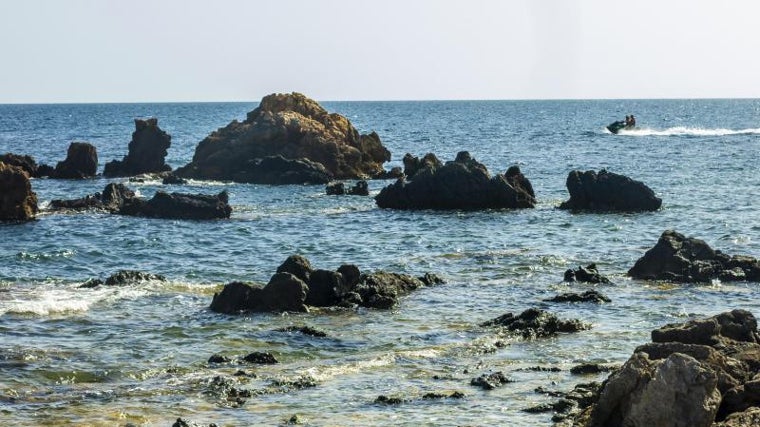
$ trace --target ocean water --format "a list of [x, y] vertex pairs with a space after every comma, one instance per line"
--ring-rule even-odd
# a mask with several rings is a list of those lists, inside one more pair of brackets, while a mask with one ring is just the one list
[[[127, 183], [148, 198], [158, 189], [206, 194], [229, 190], [233, 213], [229, 220], [200, 222], [133, 218], [97, 213], [42, 213], [35, 222], [0, 225], [0, 417], [9, 425], [170, 425], [178, 417], [221, 425], [281, 425], [295, 415], [312, 426], [418, 426], [551, 425], [551, 413], [529, 414], [522, 409], [553, 401], [535, 388], [568, 391], [577, 383], [603, 380], [605, 375], [573, 376], [568, 368], [584, 362], [620, 364], [660, 325], [741, 307], [760, 315], [760, 283], [670, 284], [632, 280], [624, 274], [667, 228], [698, 238], [727, 253], [760, 257], [760, 226], [757, 201], [760, 194], [760, 100], [607, 100], [577, 101], [323, 102], [327, 110], [346, 115], [361, 132], [377, 131], [393, 157], [387, 168], [400, 165], [404, 153], [434, 153], [445, 162], [465, 149], [495, 173], [517, 164], [533, 185], [539, 202], [535, 209], [519, 210], [401, 212], [377, 208], [372, 197], [326, 196], [323, 186], [272, 186], [211, 182], [164, 186], [159, 182]], [[203, 103], [191, 104], [0, 105], [0, 152], [26, 153], [51, 166], [63, 159], [70, 141], [89, 141], [97, 147], [101, 166], [125, 155], [136, 117], [154, 117], [173, 138], [167, 161], [174, 168], [188, 163], [199, 140], [233, 119], [243, 120], [256, 103]], [[233, 279], [266, 283], [279, 264], [292, 253], [307, 256], [316, 268], [333, 269], [350, 262], [367, 271], [380, 269], [417, 275], [432, 271], [447, 282], [403, 297], [395, 309], [227, 316], [207, 310], [213, 294]], [[605, 168], [647, 183], [664, 202], [658, 212], [630, 214], [571, 213], [555, 209], [568, 195], [564, 184], [569, 171]], [[531, 341], [502, 336], [477, 324], [508, 312], [518, 313], [530, 307], [544, 308], [564, 318], [578, 318], [593, 325], [590, 331]], [[32, 184], [43, 207], [56, 198], [75, 198], [101, 190], [110, 180], [99, 177], [84, 181], [36, 179]], [[77, 289], [88, 278], [104, 278], [120, 269], [134, 269], [166, 275], [168, 281], [108, 289]], [[563, 271], [594, 262], [613, 285], [562, 284]], [[542, 303], [556, 293], [597, 289], [613, 300], [603, 305]], [[239, 358], [253, 351], [272, 352], [281, 363], [263, 366], [232, 363], [213, 366], [206, 362], [213, 353]], [[469, 385], [471, 378], [500, 370], [515, 381], [489, 392]], [[219, 397], [217, 376], [253, 393], [242, 404]], [[637, 115], [639, 130], [610, 135], [603, 126], [630, 113]], [[328, 333], [323, 339], [277, 329], [304, 324]], [[421, 399], [425, 393], [465, 393], [462, 399]], [[375, 404], [379, 395], [405, 398], [400, 405]], [[370, 181], [372, 195], [393, 181]], [[559, 372], [531, 371], [534, 366], [561, 368]], [[240, 368], [255, 376], [233, 376]]]

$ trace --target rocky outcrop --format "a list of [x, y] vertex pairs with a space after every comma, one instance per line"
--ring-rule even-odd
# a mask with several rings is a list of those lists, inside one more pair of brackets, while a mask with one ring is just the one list
[[195, 219], [197, 220], [230, 218], [232, 209], [228, 202], [228, 195], [225, 190], [216, 195], [169, 193], [157, 191], [152, 198], [148, 200], [137, 197], [134, 192], [122, 184], [107, 184], [102, 193], [96, 193], [79, 199], [67, 200], [52, 200], [50, 206], [52, 210], [75, 210], [100, 209], [116, 214], [156, 218], [175, 219]]
[[714, 279], [719, 279], [723, 281], [760, 280], [760, 263], [757, 259], [746, 256], [729, 256], [718, 250], [714, 250], [702, 240], [687, 237], [675, 231], [669, 230], [663, 232], [655, 246], [644, 254], [627, 273], [635, 279], [652, 280], [665, 280], [677, 282], [708, 282]]
[[303, 312], [308, 311], [308, 307], [359, 306], [374, 308], [389, 308], [395, 305], [400, 297], [418, 288], [443, 283], [436, 275], [428, 274], [418, 278], [407, 275], [380, 271], [363, 275], [355, 265], [343, 265], [336, 271], [313, 269], [309, 261], [302, 256], [292, 255], [279, 267], [266, 286], [240, 282], [235, 282], [225, 285], [221, 292], [214, 295], [210, 308], [214, 312], [233, 314], [243, 311], [261, 312], [266, 311], [284, 311]]
[[569, 173], [566, 184], [570, 197], [568, 201], [562, 203], [559, 208], [572, 210], [609, 211], [653, 211], [661, 208], [662, 200], [655, 196], [654, 192], [642, 182], [633, 180], [625, 176], [601, 170], [598, 174], [594, 171], [581, 172], [576, 170]]
[[[328, 112], [316, 102], [299, 93], [269, 95], [263, 98], [258, 107], [249, 113], [243, 122], [234, 121], [205, 138], [197, 147], [192, 162], [176, 171], [178, 175], [187, 178], [269, 184], [293, 184], [294, 175], [285, 176], [283, 181], [278, 180], [276, 174], [267, 174], [256, 170], [266, 166], [261, 159], [277, 156], [312, 166], [337, 179], [360, 179], [373, 178], [384, 173], [382, 164], [390, 160], [390, 153], [382, 144], [376, 132], [361, 136], [348, 119], [338, 114]], [[328, 183], [311, 178], [297, 183]]]
[[0, 157], [0, 162], [7, 164], [5, 165], [15, 166], [20, 168], [26, 173], [28, 177], [38, 177], [38, 166], [34, 158], [28, 155], [20, 155], [12, 153], [6, 153]]
[[505, 174], [496, 174], [492, 178], [485, 166], [473, 159], [468, 152], [460, 152], [454, 161], [441, 165], [433, 156], [427, 155], [423, 161], [406, 168], [413, 174], [411, 178], [401, 178], [393, 184], [382, 189], [375, 199], [378, 206], [382, 208], [403, 209], [469, 209], [510, 208], [533, 208], [536, 202], [532, 186], [516, 166], [510, 167]]
[[50, 175], [51, 178], [66, 179], [83, 179], [95, 176], [97, 172], [98, 158], [96, 147], [86, 142], [72, 142], [67, 151], [67, 156], [65, 160], [58, 163], [53, 171]]
[[546, 299], [543, 301], [552, 302], [582, 302], [599, 303], [612, 302], [609, 298], [595, 290], [590, 290], [580, 294], [576, 293], [566, 293], [560, 294], [552, 298]]
[[569, 425], [586, 426], [721, 426], [737, 425], [738, 420], [752, 420], [757, 415], [749, 412], [760, 404], [760, 386], [756, 374], [760, 365], [760, 341], [755, 316], [744, 310], [734, 310], [708, 318], [691, 320], [685, 323], [667, 325], [652, 332], [652, 342], [638, 347], [622, 368], [609, 376], [587, 408]]
[[108, 177], [133, 176], [148, 173], [157, 173], [170, 171], [171, 167], [165, 164], [165, 159], [167, 151], [171, 144], [171, 136], [159, 128], [157, 118], [151, 118], [146, 120], [135, 119], [135, 125], [136, 129], [128, 146], [128, 153], [121, 161], [114, 160], [106, 164], [102, 175]]
[[28, 173], [20, 167], [10, 165], [0, 162], [0, 221], [27, 221], [33, 219], [38, 211], [37, 196], [32, 190], [31, 184]]
[[516, 316], [511, 313], [508, 313], [483, 323], [480, 325], [486, 327], [501, 327], [516, 334], [521, 335], [525, 338], [536, 338], [553, 336], [559, 333], [571, 333], [589, 329], [591, 327], [576, 319], [566, 320], [561, 320], [555, 315], [540, 309], [531, 308]]
[[411, 181], [420, 170], [431, 169], [437, 169], [443, 166], [443, 163], [432, 153], [425, 154], [421, 159], [415, 156], [410, 153], [406, 153], [402, 160], [404, 167], [403, 174]]
[[600, 274], [596, 265], [594, 264], [590, 264], [586, 267], [580, 266], [575, 270], [569, 269], [564, 272], [564, 282], [582, 282], [598, 284], [607, 284], [611, 281], [606, 277]]
[[151, 281], [166, 281], [166, 279], [163, 275], [155, 274], [134, 270], [120, 270], [110, 276], [104, 281], [100, 279], [90, 279], [78, 287], [83, 288], [94, 288], [102, 285], [109, 286], [122, 286], [133, 285]]
[[350, 195], [369, 196], [368, 182], [364, 180], [360, 180], [352, 187], [347, 188], [345, 182], [332, 182], [326, 186], [326, 195]]

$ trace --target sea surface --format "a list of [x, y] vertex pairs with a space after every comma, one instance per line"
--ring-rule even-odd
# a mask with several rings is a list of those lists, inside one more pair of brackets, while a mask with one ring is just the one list
[[[0, 225], [0, 414], [5, 425], [169, 426], [179, 417], [203, 424], [276, 426], [296, 417], [310, 426], [550, 426], [552, 413], [528, 414], [523, 409], [555, 400], [535, 388], [568, 391], [577, 383], [603, 380], [606, 375], [571, 376], [569, 368], [587, 362], [619, 365], [661, 325], [742, 307], [760, 316], [760, 283], [673, 284], [630, 280], [625, 273], [669, 228], [700, 239], [727, 253], [760, 257], [760, 100], [713, 100], [489, 101], [425, 102], [322, 102], [324, 108], [347, 116], [360, 132], [376, 131], [393, 156], [386, 168], [401, 166], [404, 154], [434, 153], [445, 162], [464, 149], [495, 173], [517, 164], [534, 187], [539, 202], [535, 209], [479, 211], [396, 211], [377, 208], [372, 197], [326, 196], [324, 186], [275, 186], [195, 181], [181, 185], [99, 178], [82, 181], [36, 179], [31, 182], [43, 208], [53, 199], [76, 198], [102, 190], [108, 182], [123, 182], [147, 198], [158, 190], [211, 194], [228, 189], [233, 212], [230, 220], [188, 221], [136, 218], [98, 213], [42, 213], [32, 223]], [[97, 147], [100, 164], [125, 156], [136, 118], [155, 117], [173, 139], [166, 162], [175, 168], [190, 162], [198, 141], [234, 119], [243, 120], [256, 103], [93, 104], [75, 105], [0, 105], [0, 151], [32, 155], [38, 162], [56, 165], [72, 141], [88, 141]], [[333, 270], [347, 262], [365, 271], [383, 270], [419, 275], [432, 271], [447, 283], [411, 293], [392, 310], [314, 311], [308, 314], [219, 315], [208, 310], [212, 295], [232, 280], [266, 283], [279, 265], [292, 253], [306, 256], [314, 267]], [[604, 169], [646, 182], [664, 202], [660, 211], [648, 213], [571, 213], [555, 208], [569, 197], [564, 183], [569, 171]], [[533, 306], [592, 324], [592, 330], [545, 339], [527, 340], [506, 336], [477, 324], [509, 312], [517, 314]], [[122, 268], [166, 275], [168, 281], [114, 288], [79, 289], [87, 279], [107, 277]], [[605, 285], [562, 283], [564, 270], [593, 263], [614, 283]], [[613, 300], [606, 304], [560, 304], [541, 301], [558, 293], [596, 289]], [[273, 365], [207, 364], [213, 353], [239, 359], [253, 351], [270, 352], [281, 362]], [[469, 385], [472, 378], [499, 370], [515, 381], [489, 391]], [[631, 113], [637, 116], [639, 129], [612, 136], [604, 126]], [[228, 400], [218, 391], [225, 383], [252, 392], [250, 397]], [[307, 326], [326, 332], [325, 338], [277, 330], [289, 326]], [[448, 394], [462, 392], [465, 398], [422, 399], [427, 392]], [[374, 403], [380, 395], [404, 399], [398, 406]], [[370, 181], [371, 195], [393, 181]], [[561, 369], [556, 372], [529, 370], [536, 366]]]

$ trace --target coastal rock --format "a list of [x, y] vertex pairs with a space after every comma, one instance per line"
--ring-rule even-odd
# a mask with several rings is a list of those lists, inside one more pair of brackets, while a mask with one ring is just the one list
[[[322, 164], [310, 160], [306, 158], [288, 159], [280, 155], [254, 159], [245, 167], [240, 169], [237, 174], [229, 178], [229, 180], [240, 182], [275, 185], [302, 184], [324, 184], [329, 182], [333, 176]], [[178, 169], [177, 173], [184, 173]]]
[[521, 335], [525, 338], [534, 338], [554, 336], [560, 333], [571, 333], [589, 329], [591, 327], [577, 319], [567, 320], [561, 320], [555, 315], [540, 309], [531, 308], [526, 310], [517, 316], [509, 313], [483, 323], [480, 325], [487, 327], [502, 327], [510, 331]]
[[560, 294], [552, 298], [546, 299], [543, 301], [552, 302], [582, 302], [601, 303], [612, 302], [609, 298], [595, 290], [590, 290], [581, 294], [575, 293], [566, 293]]
[[485, 166], [475, 160], [466, 152], [460, 152], [455, 160], [439, 167], [432, 159], [416, 170], [412, 167], [413, 176], [410, 181], [402, 177], [394, 183], [382, 189], [375, 199], [378, 206], [382, 208], [403, 209], [478, 209], [501, 208], [533, 208], [536, 202], [532, 187], [516, 166], [510, 167], [506, 173], [491, 177]]
[[667, 325], [652, 331], [653, 342], [639, 346], [620, 370], [610, 375], [587, 408], [567, 425], [588, 426], [611, 426], [634, 425], [661, 426], [728, 426], [740, 420], [751, 420], [755, 415], [744, 412], [760, 404], [760, 381], [756, 373], [760, 367], [760, 343], [756, 320], [751, 313], [739, 309], [702, 319], [694, 319], [684, 323]]
[[503, 372], [500, 371], [495, 373], [485, 374], [471, 380], [471, 385], [475, 386], [480, 387], [486, 390], [492, 390], [504, 384], [510, 383], [515, 381], [508, 378]]
[[12, 153], [6, 153], [0, 157], [0, 162], [4, 163], [11, 166], [16, 166], [20, 168], [26, 172], [28, 177], [38, 177], [38, 166], [34, 158], [28, 155], [20, 155]]
[[31, 184], [28, 173], [20, 167], [10, 165], [0, 162], [0, 221], [27, 221], [33, 219], [38, 211], [37, 196], [32, 190]]
[[[259, 159], [275, 156], [322, 166], [327, 176], [339, 179], [359, 179], [372, 178], [383, 173], [382, 163], [390, 161], [390, 153], [381, 143], [376, 132], [361, 136], [348, 119], [338, 114], [330, 114], [316, 102], [299, 93], [273, 94], [264, 97], [257, 108], [250, 112], [244, 122], [233, 121], [207, 137], [197, 146], [192, 162], [176, 171], [178, 175], [187, 178], [273, 184], [285, 183], [292, 184], [295, 175], [289, 175], [285, 182], [276, 181], [274, 175], [269, 175], [266, 182], [259, 181], [261, 174], [255, 170], [263, 166]], [[320, 181], [311, 178], [300, 183], [326, 183], [330, 180]]]
[[72, 142], [67, 151], [67, 155], [65, 160], [57, 164], [50, 177], [60, 179], [83, 179], [93, 177], [97, 174], [98, 157], [96, 148], [93, 145], [86, 142]]
[[244, 357], [243, 360], [250, 363], [261, 364], [277, 364], [278, 362], [274, 356], [270, 353], [264, 352], [252, 352]]
[[405, 175], [408, 180], [412, 180], [418, 171], [426, 169], [437, 169], [443, 166], [443, 163], [432, 153], [428, 153], [421, 159], [409, 153], [406, 153], [402, 160], [404, 167], [403, 175]]
[[719, 279], [723, 281], [735, 281], [744, 280], [755, 281], [760, 280], [760, 260], [745, 256], [729, 256], [711, 248], [702, 240], [687, 237], [675, 231], [665, 230], [655, 246], [644, 254], [627, 273], [634, 279], [651, 280], [665, 280], [677, 282], [708, 282], [714, 279]]
[[346, 184], [342, 182], [333, 182], [328, 184], [326, 188], [326, 195], [354, 195], [365, 196], [369, 195], [368, 183], [364, 180], [360, 180], [352, 187], [346, 188]]
[[238, 282], [227, 284], [221, 292], [214, 295], [210, 309], [217, 312], [230, 314], [242, 311], [276, 311], [308, 312], [308, 306], [319, 307], [340, 307], [361, 306], [369, 308], [391, 308], [398, 302], [398, 298], [420, 287], [437, 285], [444, 282], [441, 278], [433, 274], [428, 273], [420, 277], [413, 277], [409, 275], [379, 271], [363, 275], [356, 266], [349, 264], [342, 265], [337, 271], [313, 269], [308, 259], [298, 255], [292, 255], [279, 267], [266, 286], [262, 288], [254, 285]]
[[232, 209], [228, 202], [228, 194], [225, 190], [216, 195], [169, 193], [157, 191], [151, 199], [147, 201], [136, 197], [125, 200], [118, 212], [123, 215], [170, 219], [188, 219], [201, 220], [230, 218]]
[[575, 270], [569, 269], [564, 272], [564, 282], [582, 282], [600, 284], [606, 284], [611, 283], [609, 279], [599, 273], [596, 264], [590, 264], [586, 267], [580, 266]]
[[559, 209], [601, 211], [653, 211], [661, 208], [662, 200], [656, 197], [651, 189], [643, 183], [621, 175], [602, 170], [598, 174], [594, 171], [581, 172], [576, 170], [569, 173], [566, 183], [567, 188], [570, 194], [570, 199], [560, 205]]
[[170, 171], [171, 167], [165, 164], [165, 159], [168, 149], [171, 144], [171, 136], [159, 128], [157, 118], [151, 118], [146, 120], [135, 119], [135, 125], [136, 129], [128, 146], [128, 153], [121, 161], [114, 160], [106, 164], [102, 175], [108, 177], [133, 176], [147, 173], [157, 173]]

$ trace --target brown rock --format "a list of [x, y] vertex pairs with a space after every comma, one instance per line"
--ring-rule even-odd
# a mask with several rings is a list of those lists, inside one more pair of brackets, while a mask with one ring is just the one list
[[18, 166], [11, 166], [4, 163], [0, 162], [0, 220], [5, 221], [27, 221], [33, 219], [38, 210], [37, 199], [36, 195], [32, 190], [31, 184], [28, 173]]

